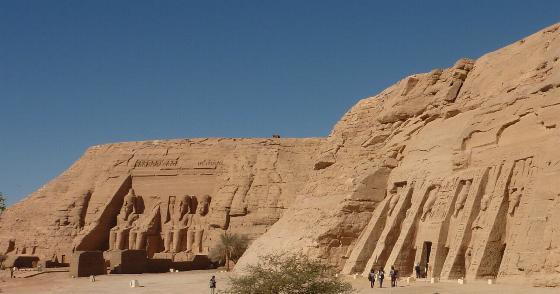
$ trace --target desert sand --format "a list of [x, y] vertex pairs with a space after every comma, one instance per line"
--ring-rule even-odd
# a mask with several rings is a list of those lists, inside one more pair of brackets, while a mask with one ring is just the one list
[[[27, 279], [17, 279], [0, 284], [3, 293], [58, 293], [62, 294], [81, 293], [114, 293], [118, 294], [133, 293], [190, 293], [197, 294], [209, 293], [208, 281], [212, 274], [217, 276], [217, 290], [224, 290], [227, 286], [229, 273], [212, 270], [213, 271], [190, 271], [174, 273], [127, 275], [118, 275], [96, 276], [96, 282], [92, 283], [89, 278], [70, 278], [66, 273], [46, 274]], [[355, 280], [350, 277], [346, 278], [352, 284], [357, 293], [383, 293], [424, 294], [443, 293], [456, 294], [479, 293], [500, 294], [504, 293], [513, 294], [538, 294], [557, 293], [557, 289], [549, 288], [534, 288], [525, 286], [497, 284], [489, 285], [482, 282], [469, 283], [462, 285], [451, 282], [446, 282], [431, 284], [425, 281], [417, 281], [407, 286], [403, 279], [398, 287], [394, 288], [387, 287], [370, 289], [368, 281], [364, 278], [359, 278]], [[131, 288], [128, 283], [134, 279], [138, 280], [141, 287], [137, 288]]]

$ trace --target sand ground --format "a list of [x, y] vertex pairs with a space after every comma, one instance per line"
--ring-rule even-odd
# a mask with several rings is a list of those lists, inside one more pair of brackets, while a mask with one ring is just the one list
[[[127, 275], [114, 275], [98, 276], [95, 282], [91, 282], [89, 278], [71, 278], [67, 272], [49, 273], [29, 278], [4, 279], [0, 284], [1, 293], [114, 293], [118, 294], [137, 293], [186, 293], [199, 294], [210, 293], [208, 287], [208, 281], [211, 275], [216, 275], [218, 284], [218, 290], [226, 288], [229, 274], [213, 270], [208, 271], [195, 271], [174, 273]], [[348, 279], [359, 294], [368, 293], [384, 293], [421, 294], [448, 293], [453, 294], [476, 293], [515, 294], [537, 293], [560, 293], [560, 289], [548, 288], [539, 288], [502, 284], [488, 285], [482, 282], [473, 282], [463, 285], [452, 282], [443, 282], [432, 284], [422, 281], [415, 282], [407, 286], [403, 281], [398, 288], [370, 288], [368, 280], [364, 278]], [[137, 279], [142, 287], [136, 288], [129, 288], [129, 280]]]

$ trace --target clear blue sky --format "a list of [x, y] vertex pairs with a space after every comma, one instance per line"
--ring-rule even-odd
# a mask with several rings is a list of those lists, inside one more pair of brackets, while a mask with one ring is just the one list
[[197, 1], [18, 1], [0, 1], [0, 191], [8, 196], [8, 203], [13, 204], [62, 172], [91, 145], [121, 141], [197, 137], [268, 137], [275, 132], [285, 137], [326, 136], [337, 120], [359, 99], [375, 94], [406, 75], [452, 65], [460, 57], [474, 58], [508, 44], [560, 20], [560, 1], [382, 1]]

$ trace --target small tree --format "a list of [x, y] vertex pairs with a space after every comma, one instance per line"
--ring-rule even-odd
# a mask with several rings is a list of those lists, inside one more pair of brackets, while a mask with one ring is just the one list
[[241, 235], [224, 232], [220, 237], [219, 243], [210, 251], [209, 256], [212, 261], [221, 263], [226, 265], [226, 270], [229, 271], [230, 269], [230, 261], [237, 262], [239, 258], [243, 255], [248, 246], [249, 240], [245, 235]]
[[0, 194], [0, 213], [4, 211], [6, 209], [6, 205], [5, 201], [6, 201], [5, 197], [1, 191]]
[[318, 260], [312, 259], [307, 256], [300, 253], [301, 254], [273, 254], [261, 257], [260, 262], [255, 265], [249, 265], [244, 270], [244, 274], [237, 277], [232, 277], [230, 282], [231, 286], [225, 293], [238, 294], [272, 293], [301, 294], [312, 294], [316, 293], [327, 294], [353, 293], [352, 286], [347, 282], [342, 281], [339, 277], [335, 276], [336, 270], [335, 268]]

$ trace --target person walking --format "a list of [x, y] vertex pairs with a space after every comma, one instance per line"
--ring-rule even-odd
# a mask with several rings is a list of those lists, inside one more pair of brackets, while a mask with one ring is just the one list
[[210, 280], [209, 283], [210, 293], [213, 294], [215, 293], [216, 284], [216, 280], [214, 275], [213, 275]]
[[416, 279], [419, 279], [420, 277], [420, 271], [421, 269], [418, 263], [417, 262], [414, 268], [415, 273], [416, 275]]
[[383, 268], [380, 268], [378, 272], [378, 279], [380, 286], [381, 289], [382, 287], [383, 282], [384, 278], [384, 272]]
[[368, 280], [370, 281], [370, 287], [373, 288], [374, 288], [375, 281], [376, 277], [376, 274], [373, 268], [372, 268], [368, 276]]
[[395, 266], [391, 266], [390, 274], [391, 282], [391, 287], [396, 287], [397, 273], [397, 272], [394, 267]]

